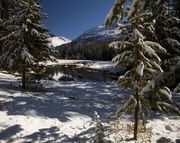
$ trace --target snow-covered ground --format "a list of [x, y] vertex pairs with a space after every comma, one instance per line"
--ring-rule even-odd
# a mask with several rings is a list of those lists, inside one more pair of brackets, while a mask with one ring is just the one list
[[[92, 139], [94, 131], [94, 124], [93, 119], [94, 111], [97, 111], [101, 117], [105, 127], [106, 139], [115, 142], [115, 140], [125, 142], [135, 142], [130, 140], [133, 134], [129, 128], [131, 127], [132, 123], [130, 118], [124, 116], [117, 120], [114, 114], [119, 103], [128, 95], [130, 91], [120, 89], [112, 82], [88, 81], [70, 81], [66, 82], [51, 80], [41, 80], [42, 87], [34, 88], [22, 92], [19, 87], [20, 81], [20, 77], [2, 73], [0, 73], [0, 143], [8, 143], [6, 142], [19, 143], [23, 142], [32, 143], [46, 142], [69, 143], [88, 143]], [[176, 142], [180, 141], [180, 118], [176, 116], [172, 116], [168, 117], [164, 115], [156, 114], [151, 118], [149, 118], [147, 126], [148, 129], [146, 134], [140, 134], [140, 139], [135, 143], [142, 142], [140, 143], [149, 142], [155, 143], [157, 141], [163, 143], [170, 142]]]
[[48, 65], [70, 65], [75, 64], [80, 67], [83, 68], [83, 67], [86, 68], [97, 70], [99, 70], [107, 72], [116, 74], [119, 73], [123, 73], [126, 69], [122, 67], [114, 67], [112, 61], [99, 61], [83, 60], [67, 60], [59, 59], [53, 62], [49, 61], [45, 64]]
[[80, 64], [81, 66], [82, 63], [86, 63], [90, 61], [86, 60], [68, 60], [60, 59], [56, 59], [56, 61], [48, 61], [47, 60], [46, 65], [65, 65], [76, 64]]
[[88, 140], [92, 135], [93, 130], [92, 119], [94, 111], [98, 111], [103, 117], [108, 119], [113, 112], [115, 111], [120, 99], [123, 94], [127, 93], [127, 91], [123, 91], [119, 93], [119, 89], [112, 83], [98, 82], [68, 82], [46, 81], [47, 80], [41, 81], [46, 89], [39, 89], [39, 92], [34, 92], [26, 91], [28, 92], [19, 91], [18, 84], [19, 86], [19, 77], [14, 77], [10, 75], [0, 73], [0, 83], [1, 87], [0, 96], [1, 107], [0, 116], [1, 117], [0, 124], [0, 142], [23, 142], [27, 141], [32, 142], [47, 141], [54, 142], [75, 142]]

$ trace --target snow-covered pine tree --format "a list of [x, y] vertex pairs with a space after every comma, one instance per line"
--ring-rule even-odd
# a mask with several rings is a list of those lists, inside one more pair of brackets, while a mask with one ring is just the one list
[[[3, 36], [5, 31], [6, 31], [2, 25], [3, 20], [7, 19], [9, 16], [10, 12], [9, 8], [10, 10], [9, 5], [9, 3], [12, 1], [6, 0], [0, 0], [0, 37], [2, 37]], [[1, 40], [0, 43], [0, 54], [2, 50], [2, 45], [3, 45]]]
[[10, 6], [11, 16], [3, 21], [2, 25], [5, 29], [6, 30], [5, 35], [3, 35], [0, 39], [3, 43], [2, 51], [0, 57], [0, 67], [11, 72], [18, 72], [22, 74], [22, 87], [25, 88], [26, 86], [26, 74], [30, 71], [34, 71], [38, 66], [39, 62], [49, 59], [50, 49], [48, 46], [49, 41], [48, 40], [49, 36], [48, 34], [48, 30], [41, 24], [41, 20], [45, 18], [46, 16], [40, 12], [41, 8], [40, 5], [37, 4], [37, 0], [11, 0]]
[[112, 43], [109, 45], [115, 47], [118, 43], [119, 48], [122, 52], [113, 59], [113, 61], [116, 65], [127, 66], [132, 67], [124, 74], [126, 75], [121, 76], [118, 81], [120, 86], [123, 87], [127, 88], [129, 87], [134, 89], [134, 91], [123, 105], [119, 106], [117, 112], [117, 116], [118, 116], [122, 113], [120, 112], [130, 113], [135, 110], [135, 119], [134, 134], [134, 138], [137, 139], [137, 135], [138, 121], [140, 115], [144, 120], [144, 115], [146, 112], [147, 114], [150, 109], [151, 108], [147, 105], [148, 101], [141, 93], [140, 95], [140, 91], [147, 82], [159, 73], [162, 72], [160, 65], [161, 60], [157, 54], [157, 50], [159, 50], [163, 52], [166, 52], [166, 50], [155, 42], [145, 41], [145, 39], [143, 35], [136, 29], [135, 28], [134, 33], [134, 34], [130, 41], [120, 41]]
[[[163, 63], [163, 65], [162, 65], [165, 72], [159, 76], [162, 78], [157, 77], [159, 78], [156, 79], [163, 79], [161, 82], [161, 84], [156, 84], [156, 89], [159, 85], [159, 87], [166, 86], [172, 90], [180, 83], [180, 78], [179, 73], [180, 67], [179, 63], [180, 59], [180, 26], [179, 28], [180, 23], [180, 19], [177, 17], [173, 13], [168, 11], [169, 9], [165, 3], [157, 7], [155, 5], [152, 9], [153, 14], [156, 22], [154, 27], [155, 29], [155, 34], [157, 37], [159, 43], [167, 50], [168, 54], [168, 56], [162, 57]], [[173, 4], [177, 2], [176, 1], [172, 1]]]
[[[169, 67], [171, 67], [171, 65], [175, 65], [170, 61], [174, 61], [176, 64], [180, 57], [180, 26], [179, 28], [180, 23], [180, 19], [172, 15], [168, 12], [168, 6], [167, 8], [166, 4], [162, 4], [161, 6], [157, 7], [154, 6], [152, 10], [153, 14], [155, 18], [156, 22], [154, 26], [155, 30], [155, 34], [157, 37], [157, 39], [162, 46], [166, 49], [169, 55], [164, 58], [165, 60], [165, 64], [166, 70], [169, 70]], [[173, 60], [178, 59], [175, 61]], [[169, 62], [169, 66], [168, 64]]]
[[171, 98], [171, 94], [168, 88], [163, 86], [159, 87], [153, 92], [146, 94], [141, 91], [146, 84], [152, 79], [159, 74], [163, 72], [160, 65], [162, 61], [158, 55], [162, 54], [166, 54], [166, 50], [158, 43], [158, 39], [155, 31], [155, 27], [156, 21], [154, 21], [155, 14], [153, 16], [151, 6], [159, 7], [163, 2], [163, 0], [154, 1], [142, 0], [134, 0], [131, 7], [129, 11], [126, 11], [123, 7], [127, 1], [125, 0], [117, 0], [107, 16], [105, 21], [105, 25], [107, 26], [111, 25], [113, 21], [119, 22], [123, 17], [123, 16], [127, 14], [128, 20], [128, 25], [120, 25], [119, 29], [123, 29], [128, 30], [133, 32], [127, 36], [122, 36], [121, 41], [114, 42], [110, 44], [110, 46], [116, 48], [120, 49], [120, 54], [116, 56], [113, 60], [116, 66], [120, 65], [122, 66], [129, 67], [129, 70], [124, 75], [120, 77], [118, 81], [120, 86], [133, 88], [134, 90], [133, 94], [126, 100], [124, 104], [118, 107], [117, 113], [118, 117], [122, 112], [128, 113], [126, 112], [135, 111], [134, 139], [137, 139], [138, 123], [139, 115], [143, 118], [144, 114], [149, 112], [153, 107], [159, 107], [159, 105], [163, 105], [163, 108], [160, 109], [164, 110], [170, 108], [179, 113], [179, 112], [175, 106], [173, 106], [173, 102]]

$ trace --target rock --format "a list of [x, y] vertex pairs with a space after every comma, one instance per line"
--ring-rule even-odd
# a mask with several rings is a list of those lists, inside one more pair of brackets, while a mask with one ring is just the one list
[[72, 77], [68, 76], [61, 76], [59, 79], [59, 81], [74, 81], [74, 79]]
[[173, 132], [173, 130], [171, 126], [168, 125], [164, 128], [166, 128], [166, 130]]

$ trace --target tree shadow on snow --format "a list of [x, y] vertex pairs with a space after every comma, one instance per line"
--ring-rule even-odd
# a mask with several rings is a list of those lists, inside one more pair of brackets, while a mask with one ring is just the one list
[[112, 118], [109, 116], [115, 113], [117, 107], [122, 99], [130, 91], [122, 91], [119, 89], [108, 84], [96, 82], [97, 83], [84, 83], [77, 86], [73, 86], [67, 85], [62, 87], [58, 87], [54, 88], [51, 92], [43, 93], [32, 93], [28, 97], [28, 93], [24, 92], [21, 96], [11, 96], [7, 97], [12, 99], [2, 104], [7, 111], [8, 115], [24, 115], [41, 116], [49, 118], [56, 118], [63, 122], [67, 122], [72, 115], [71, 113], [73, 112], [91, 117], [93, 117], [95, 110], [105, 119]]
[[10, 138], [14, 136], [15, 136], [15, 135], [23, 130], [20, 125], [16, 124], [18, 125], [15, 125], [8, 127], [0, 132], [0, 142], [3, 141], [7, 141], [7, 140], [9, 141], [12, 140], [10, 141], [14, 140]]
[[57, 142], [70, 143], [72, 142], [77, 143], [84, 143], [88, 141], [90, 141], [91, 137], [91, 135], [94, 131], [94, 128], [91, 128], [79, 134], [74, 136], [75, 137], [69, 137], [66, 135], [62, 133], [61, 132], [59, 128], [55, 126], [50, 128], [38, 129], [40, 130], [36, 132], [26, 136], [20, 138], [26, 141], [26, 143], [40, 142], [47, 143]]
[[39, 129], [39, 131], [37, 132], [35, 132], [30, 135], [28, 135], [21, 138], [26, 140], [26, 143], [40, 142], [47, 143], [56, 142], [61, 134], [58, 132], [60, 131], [58, 127], [55, 126], [50, 128]]

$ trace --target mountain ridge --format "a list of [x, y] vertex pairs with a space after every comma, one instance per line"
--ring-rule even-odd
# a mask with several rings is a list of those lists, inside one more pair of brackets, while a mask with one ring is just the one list
[[66, 38], [62, 36], [58, 36], [52, 35], [54, 36], [50, 36], [52, 37], [48, 40], [52, 41], [50, 43], [50, 47], [55, 47], [53, 48], [60, 46], [64, 44], [70, 43], [71, 41], [71, 40]]
[[75, 39], [72, 42], [78, 43], [77, 42], [82, 44], [87, 43], [95, 42], [100, 41], [112, 40], [116, 39], [121, 32], [122, 31], [118, 30], [118, 25], [116, 24], [111, 25], [113, 26], [107, 27], [106, 27], [102, 25], [91, 28], [85, 31], [81, 34]]

